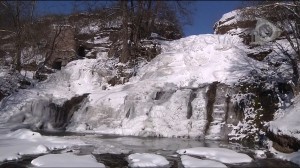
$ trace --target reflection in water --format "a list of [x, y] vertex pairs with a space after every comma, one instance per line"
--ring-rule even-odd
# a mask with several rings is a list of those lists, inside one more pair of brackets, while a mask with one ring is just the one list
[[[188, 139], [170, 138], [139, 137], [128, 136], [126, 137], [110, 135], [95, 135], [91, 134], [81, 135], [74, 135], [62, 137], [68, 139], [72, 139], [77, 138], [93, 146], [93, 151], [88, 151], [96, 156], [97, 160], [100, 161], [108, 166], [117, 167], [123, 167], [128, 165], [124, 165], [127, 156], [132, 153], [152, 153], [159, 154], [167, 158], [172, 168], [183, 167], [180, 160], [180, 156], [176, 154], [177, 150], [185, 148], [200, 147], [217, 147], [228, 148], [240, 152], [245, 153], [254, 158], [254, 162], [243, 164], [225, 164], [229, 167], [271, 167], [269, 168], [278, 167], [299, 167], [291, 162], [289, 162], [274, 158], [270, 155], [265, 159], [256, 159], [253, 152], [255, 150], [245, 146], [243, 146], [237, 143], [230, 143], [223, 141], [214, 141], [204, 140], [200, 141]], [[82, 151], [85, 147], [80, 147], [82, 148], [78, 151]], [[79, 152], [82, 154], [91, 154], [89, 153]]]

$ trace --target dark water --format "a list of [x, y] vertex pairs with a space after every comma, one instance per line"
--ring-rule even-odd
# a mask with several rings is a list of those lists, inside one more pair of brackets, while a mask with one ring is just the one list
[[[226, 166], [231, 168], [246, 167], [267, 167], [271, 168], [276, 167], [300, 167], [293, 163], [274, 158], [271, 154], [267, 155], [269, 157], [265, 159], [258, 159], [254, 157], [253, 149], [237, 144], [219, 141], [201, 141], [185, 139], [171, 138], [152, 138], [134, 137], [126, 136], [126, 137], [111, 135], [83, 134], [79, 133], [61, 132], [41, 132], [42, 135], [53, 136], [59, 136], [64, 139], [79, 139], [91, 145], [81, 146], [76, 146], [70, 149], [53, 151], [50, 153], [73, 152], [79, 155], [83, 155], [90, 154], [94, 155], [98, 162], [100, 162], [106, 165], [106, 167], [115, 168], [119, 167], [122, 168], [128, 167], [128, 163], [126, 159], [129, 154], [136, 153], [155, 153], [164, 156], [170, 163], [170, 167], [175, 168], [182, 168], [183, 166], [180, 160], [180, 156], [176, 154], [176, 150], [186, 148], [197, 147], [201, 146], [208, 147], [223, 147], [235, 150], [242, 153], [245, 153], [255, 159], [251, 163], [237, 164], [226, 164]], [[0, 163], [0, 168], [27, 167], [34, 167], [29, 163], [34, 159], [42, 155], [28, 155], [17, 161], [12, 161]]]

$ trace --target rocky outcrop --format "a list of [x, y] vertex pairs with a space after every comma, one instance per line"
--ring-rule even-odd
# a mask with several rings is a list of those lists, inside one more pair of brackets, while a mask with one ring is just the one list
[[[266, 21], [275, 23], [277, 22], [279, 18], [274, 17], [270, 11], [272, 10], [276, 10], [277, 9], [276, 5], [269, 4], [264, 6], [265, 5], [260, 6], [259, 11], [258, 11], [257, 7], [247, 7], [240, 9], [235, 10], [228, 13], [224, 14], [220, 20], [216, 22], [213, 28], [215, 34], [222, 34], [239, 35], [243, 40], [245, 44], [254, 46], [254, 45], [250, 43], [255, 41], [255, 37], [257, 33], [255, 29], [257, 25], [257, 23], [261, 23], [260, 19], [266, 20], [262, 22], [262, 23]], [[282, 32], [281, 35], [283, 35]]]
[[[210, 85], [206, 93], [206, 118], [207, 122], [205, 130], [205, 137], [208, 139], [225, 139], [243, 141], [252, 141], [252, 143], [259, 143], [260, 131], [266, 131], [266, 127], [264, 123], [272, 120], [274, 114], [277, 110], [278, 97], [277, 89], [266, 89], [261, 85], [253, 83], [252, 84], [242, 83], [233, 87], [228, 85], [216, 82]], [[288, 92], [284, 92], [285, 95]]]
[[[238, 9], [225, 14], [224, 14], [220, 20], [216, 22], [213, 28], [215, 34], [234, 34], [241, 35], [245, 33], [251, 33], [248, 31], [254, 29], [256, 24], [257, 20], [248, 18], [242, 16], [242, 13], [247, 9]], [[252, 9], [248, 9], [246, 10], [250, 10]]]

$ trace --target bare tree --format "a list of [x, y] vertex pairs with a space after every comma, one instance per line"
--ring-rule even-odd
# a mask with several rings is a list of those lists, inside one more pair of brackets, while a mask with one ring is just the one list
[[[144, 1], [140, 1], [127, 0], [123, 1], [119, 1], [117, 5], [121, 11], [122, 15], [122, 46], [123, 44], [120, 60], [123, 64], [134, 58], [135, 53], [131, 52], [138, 48], [139, 40], [146, 38], [150, 36], [152, 32], [156, 32], [165, 33], [170, 32], [175, 33], [163, 28], [173, 27], [173, 31], [179, 30], [178, 34], [182, 34], [182, 31], [179, 29], [185, 24], [190, 23], [190, 17], [191, 11], [187, 9], [189, 9], [190, 2], [174, 1], [156, 1], [152, 0]], [[170, 38], [180, 37], [175, 35], [169, 34]]]
[[53, 31], [55, 32], [52, 34], [51, 35], [47, 41], [46, 45], [48, 49], [46, 50], [44, 58], [45, 58], [45, 60], [43, 64], [44, 65], [45, 65], [49, 62], [53, 55], [53, 52], [54, 54], [56, 47], [57, 49], [58, 41], [63, 37], [59, 36], [62, 34], [62, 26], [59, 25], [55, 27]]
[[2, 13], [4, 13], [6, 17], [3, 21], [2, 23], [5, 22], [5, 24], [1, 24], [1, 30], [10, 34], [11, 37], [13, 37], [14, 48], [15, 48], [13, 60], [13, 69], [20, 72], [22, 67], [21, 66], [21, 62], [22, 50], [26, 44], [26, 42], [28, 38], [26, 31], [30, 29], [30, 25], [33, 23], [35, 6], [35, 1], [1, 1], [2, 11]]
[[278, 16], [279, 21], [276, 25], [282, 30], [283, 30], [283, 35], [288, 42], [289, 45], [286, 47], [277, 42], [277, 45], [280, 50], [290, 61], [293, 71], [293, 82], [296, 87], [296, 94], [298, 94], [299, 90], [299, 71], [300, 51], [300, 2], [298, 1], [294, 1], [291, 3], [275, 3], [274, 6], [274, 10], [279, 11], [275, 13], [277, 18]]
[[274, 1], [260, 2], [254, 7], [244, 10], [243, 15], [250, 18], [257, 17], [265, 19], [271, 21], [277, 27], [282, 31], [281, 36], [287, 41], [285, 45], [275, 40], [276, 48], [281, 52], [277, 53], [284, 56], [288, 59], [293, 71], [293, 76], [292, 80], [295, 86], [295, 94], [298, 94], [299, 90], [299, 72], [300, 50], [300, 2], [296, 0], [292, 1], [285, 2], [279, 1]]
[[129, 21], [128, 6], [126, 1], [121, 1], [122, 17], [123, 17], [122, 22], [123, 27], [122, 32], [122, 50], [120, 58], [120, 62], [125, 63], [129, 60], [130, 56], [129, 45], [128, 43], [129, 39], [129, 35], [128, 31], [129, 27], [128, 22]]

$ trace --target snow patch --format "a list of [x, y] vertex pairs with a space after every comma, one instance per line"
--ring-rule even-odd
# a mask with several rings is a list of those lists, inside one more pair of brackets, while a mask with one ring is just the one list
[[199, 159], [185, 155], [182, 155], [181, 157], [181, 161], [184, 166], [184, 167], [193, 168], [206, 167], [204, 168], [209, 167], [211, 167], [226, 168], [227, 166], [219, 162], [214, 161], [210, 160], [205, 160]]
[[210, 159], [219, 161], [223, 163], [242, 163], [251, 162], [253, 159], [247, 155], [246, 154], [238, 153], [232, 150], [224, 148], [217, 148], [199, 147], [195, 147], [197, 148], [182, 149], [177, 151], [177, 153], [181, 154], [185, 154], [199, 156], [204, 157]]
[[98, 167], [105, 168], [105, 165], [101, 163], [98, 163], [96, 159], [91, 155], [88, 155], [78, 156], [71, 153], [65, 153], [63, 154], [50, 154], [42, 156], [39, 157], [31, 161], [31, 164], [37, 167]]
[[130, 168], [131, 167], [165, 167], [169, 165], [169, 162], [162, 156], [156, 154], [146, 153], [136, 153], [128, 156], [128, 160]]
[[267, 158], [265, 151], [261, 150], [255, 150], [254, 153], [255, 153], [255, 157], [258, 158], [263, 158], [261, 159], [266, 158]]

